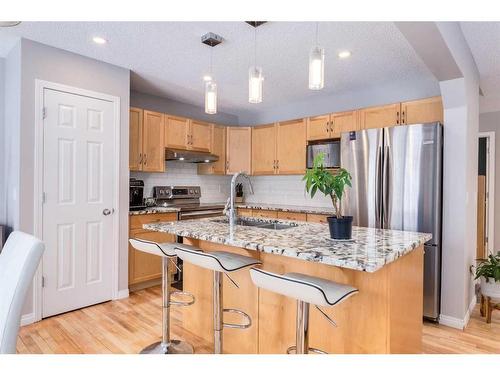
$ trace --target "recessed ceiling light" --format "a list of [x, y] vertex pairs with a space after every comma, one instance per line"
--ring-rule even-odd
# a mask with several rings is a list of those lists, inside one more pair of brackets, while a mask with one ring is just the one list
[[338, 57], [342, 59], [343, 59], [347, 58], [351, 56], [351, 52], [346, 50], [344, 51], [342, 51], [338, 53]]
[[107, 42], [107, 40], [101, 37], [97, 36], [95, 36], [94, 38], [93, 36], [93, 41], [97, 44], [106, 44]]

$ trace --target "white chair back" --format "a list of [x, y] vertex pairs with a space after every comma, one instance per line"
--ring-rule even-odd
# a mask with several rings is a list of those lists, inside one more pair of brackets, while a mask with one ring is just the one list
[[5, 245], [0, 254], [0, 354], [4, 354], [8, 353], [15, 354], [17, 339], [20, 323], [22, 310], [26, 297], [27, 292], [31, 284], [45, 247], [41, 241], [32, 236], [15, 230], [8, 238]]

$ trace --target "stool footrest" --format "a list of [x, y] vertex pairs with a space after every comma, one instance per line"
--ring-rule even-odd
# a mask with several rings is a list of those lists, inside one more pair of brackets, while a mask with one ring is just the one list
[[[313, 348], [309, 347], [311, 348], [308, 348], [308, 352], [314, 353], [317, 354], [328, 354], [328, 353], [319, 349]], [[296, 352], [296, 347], [295, 345], [290, 347], [286, 350], [287, 354], [291, 354], [292, 352]]]
[[223, 309], [223, 312], [239, 314], [240, 315], [247, 319], [247, 323], [242, 324], [230, 323], [223, 323], [223, 327], [226, 328], [246, 329], [250, 327], [252, 325], [252, 321], [250, 316], [244, 312], [240, 310], [234, 309]]
[[190, 300], [186, 301], [174, 301], [170, 300], [170, 304], [176, 306], [189, 306], [195, 303], [195, 299], [194, 295], [188, 292], [185, 292], [179, 291], [177, 292], [173, 292], [169, 295], [172, 297], [179, 296], [186, 296], [191, 298]]

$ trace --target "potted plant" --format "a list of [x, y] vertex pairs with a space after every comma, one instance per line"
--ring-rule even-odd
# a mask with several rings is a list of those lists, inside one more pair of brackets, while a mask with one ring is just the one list
[[500, 253], [495, 255], [490, 254], [487, 259], [480, 259], [478, 264], [476, 268], [476, 275], [475, 279], [481, 278], [481, 293], [485, 296], [493, 298], [500, 298]]
[[312, 168], [307, 170], [303, 178], [306, 184], [305, 187], [307, 192], [313, 198], [318, 190], [326, 196], [330, 196], [335, 212], [335, 216], [327, 217], [331, 238], [341, 240], [351, 239], [352, 231], [352, 216], [342, 216], [341, 209], [341, 202], [346, 186], [351, 187], [351, 174], [346, 170], [341, 168], [334, 174], [324, 167], [324, 153], [319, 153], [314, 159]]

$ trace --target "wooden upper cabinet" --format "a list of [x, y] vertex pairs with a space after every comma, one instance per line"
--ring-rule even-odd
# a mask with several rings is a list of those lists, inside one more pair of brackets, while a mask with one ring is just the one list
[[164, 115], [160, 113], [144, 110], [143, 123], [143, 171], [154, 172], [163, 172], [165, 169], [164, 124]]
[[330, 138], [329, 121], [330, 123], [330, 114], [325, 115], [310, 117], [307, 120], [307, 140], [309, 141], [326, 139]]
[[359, 130], [358, 111], [346, 111], [348, 112], [332, 113], [330, 116], [330, 138], [339, 138], [341, 135], [341, 133]]
[[188, 137], [190, 124], [190, 120], [186, 118], [173, 116], [169, 115], [165, 115], [166, 119], [165, 142], [165, 147], [177, 149], [188, 149]]
[[270, 124], [268, 125], [257, 126], [252, 129], [252, 175], [271, 175], [276, 173], [276, 128], [275, 124]]
[[401, 103], [402, 119], [401, 123], [405, 125], [435, 122], [439, 122], [443, 123], [443, 106], [441, 97], [432, 97], [424, 99], [405, 102]]
[[207, 163], [202, 163], [198, 164], [198, 174], [209, 174], [224, 175], [226, 166], [226, 127], [224, 126], [212, 124], [211, 145], [211, 152], [219, 157], [219, 159], [217, 162]]
[[400, 124], [400, 115], [401, 111], [400, 107], [400, 103], [399, 103], [376, 107], [372, 107], [359, 110], [360, 129], [364, 129], [381, 128], [386, 127], [395, 126]]
[[143, 110], [138, 108], [130, 108], [129, 115], [129, 128], [130, 126], [129, 135], [129, 169], [132, 171], [142, 171], [143, 145]]
[[227, 127], [226, 134], [226, 174], [233, 174], [242, 171], [249, 173], [251, 172], [251, 135], [252, 129], [249, 127]]
[[211, 141], [212, 127], [210, 123], [195, 120], [191, 120], [189, 129], [188, 138], [188, 143], [187, 147], [192, 150], [210, 152], [211, 150]]
[[301, 174], [305, 172], [306, 164], [306, 138], [307, 128], [305, 119], [298, 119], [300, 120], [295, 120], [277, 123], [276, 128], [276, 146], [277, 172], [280, 174]]

